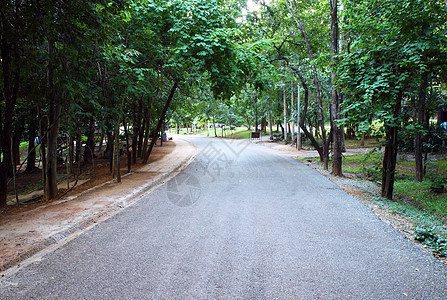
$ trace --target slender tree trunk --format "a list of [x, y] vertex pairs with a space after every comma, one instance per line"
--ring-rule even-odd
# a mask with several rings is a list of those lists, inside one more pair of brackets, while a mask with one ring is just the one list
[[416, 181], [421, 182], [424, 176], [423, 153], [423, 135], [422, 130], [425, 129], [425, 115], [426, 97], [428, 85], [428, 72], [424, 72], [421, 77], [420, 91], [419, 92], [418, 102], [415, 108], [417, 112], [417, 121], [418, 129], [416, 130], [415, 137], [414, 145], [415, 151], [416, 173]]
[[94, 155], [95, 145], [95, 129], [94, 124], [95, 122], [93, 117], [91, 117], [89, 121], [89, 129], [87, 135], [87, 141], [84, 150], [83, 156], [84, 162], [88, 163]]
[[324, 120], [323, 106], [320, 89], [320, 83], [318, 77], [316, 66], [314, 62], [312, 51], [306, 32], [302, 23], [296, 1], [294, 0], [287, 0], [286, 4], [288, 9], [301, 33], [304, 39], [308, 53], [310, 61], [312, 62], [312, 69], [314, 77], [315, 90], [316, 94], [316, 98], [318, 106], [318, 116], [321, 129], [324, 167], [326, 171], [328, 169], [329, 151], [326, 141], [327, 140], [325, 127]]
[[115, 155], [116, 159], [115, 163], [116, 169], [116, 178], [118, 183], [122, 182], [121, 181], [120, 162], [120, 150], [119, 131], [119, 121], [118, 119], [115, 130]]
[[340, 118], [339, 98], [339, 94], [337, 90], [335, 85], [336, 75], [335, 67], [337, 62], [336, 55], [338, 55], [338, 9], [338, 0], [330, 0], [331, 20], [332, 52], [332, 59], [331, 57], [332, 67], [331, 79], [332, 83], [332, 101], [331, 110], [332, 108], [331, 117], [331, 125], [333, 133], [333, 146], [332, 169], [332, 174], [338, 176], [342, 176], [342, 127], [336, 123]]
[[35, 128], [31, 129], [30, 127], [29, 131], [28, 140], [28, 153], [27, 164], [25, 172], [29, 173], [30, 172], [34, 171], [36, 168], [35, 164], [36, 162], [36, 158], [35, 139], [37, 135], [36, 130]]
[[68, 168], [67, 171], [68, 175], [70, 176], [74, 174], [74, 137], [72, 132], [69, 136], [68, 141], [68, 148], [67, 167]]
[[[290, 132], [291, 132], [292, 140], [292, 145], [296, 144], [297, 138], [296, 140], [295, 129], [295, 119], [293, 116], [291, 123], [291, 128], [292, 128]], [[291, 111], [294, 111], [295, 107], [294, 100], [294, 85], [292, 80], [291, 85]]]
[[[7, 205], [7, 184], [8, 178], [13, 172], [11, 159], [12, 153], [11, 154], [12, 131], [13, 117], [17, 100], [20, 80], [20, 66], [17, 45], [14, 45], [8, 41], [7, 33], [12, 34], [13, 29], [10, 25], [3, 12], [0, 12], [1, 16], [1, 25], [2, 30], [1, 39], [1, 59], [3, 83], [4, 112], [0, 111], [0, 119], [2, 123], [0, 126], [0, 149], [3, 155], [2, 161], [0, 163], [0, 207]], [[14, 73], [12, 73], [11, 66], [12, 61], [14, 64]]]
[[[75, 148], [75, 159], [76, 163], [80, 163], [81, 159], [82, 145], [82, 137], [80, 132], [77, 132], [75, 138], [76, 145]], [[80, 170], [77, 171], [80, 172]]]
[[140, 124], [139, 128], [138, 137], [137, 150], [136, 150], [138, 158], [142, 156], [143, 151], [143, 147], [145, 136], [145, 122], [146, 118], [142, 116], [140, 116]]
[[[107, 112], [105, 121], [106, 129], [107, 140], [106, 149], [104, 153], [104, 158], [109, 158], [112, 163], [113, 160], [113, 145], [114, 141], [113, 136], [114, 136], [113, 132], [115, 131], [112, 122], [110, 113], [108, 113]], [[106, 91], [105, 93], [107, 96], [107, 107], [111, 110], [114, 106], [114, 95], [113, 91]], [[111, 171], [112, 174], [112, 165], [110, 165]]]
[[292, 69], [295, 71], [299, 78], [302, 86], [304, 90], [304, 104], [302, 108], [302, 112], [299, 125], [300, 127], [303, 131], [305, 135], [311, 142], [315, 149], [318, 151], [319, 155], [321, 161], [324, 161], [323, 149], [322, 147], [315, 138], [309, 131], [305, 125], [305, 121], [307, 117], [307, 113], [309, 102], [309, 89], [304, 78], [301, 73], [298, 69]]
[[283, 131], [284, 139], [286, 142], [288, 137], [287, 126], [287, 105], [286, 88], [286, 84], [284, 79], [283, 82], [283, 112], [284, 122], [284, 126]]
[[386, 139], [387, 139], [383, 161], [382, 181], [382, 185], [381, 196], [392, 200], [393, 194], [394, 183], [395, 177], [395, 170], [397, 154], [397, 141], [398, 127], [393, 127], [387, 126], [386, 131]]
[[12, 162], [15, 166], [20, 165], [21, 161], [20, 149], [20, 145], [22, 137], [23, 131], [23, 126], [22, 128], [18, 128], [16, 127], [14, 131], [12, 143], [12, 155], [13, 157]]
[[254, 104], [255, 120], [255, 131], [258, 132], [258, 114], [257, 99], [258, 101], [257, 97], [256, 92], [253, 97]]
[[149, 106], [146, 115], [145, 134], [142, 151], [142, 156], [143, 158], [146, 156], [147, 152], [148, 142], [150, 134], [151, 126], [151, 121], [152, 117], [151, 113], [152, 109], [152, 99], [150, 99]]
[[215, 117], [213, 114], [213, 125], [215, 137], [217, 137], [217, 131], [215, 121]]
[[56, 198], [58, 189], [57, 188], [57, 143], [59, 127], [60, 112], [61, 110], [60, 103], [54, 99], [53, 101], [50, 101], [49, 127], [47, 131], [47, 151], [46, 184], [46, 199], [52, 199]]
[[261, 123], [261, 131], [265, 134], [266, 134], [267, 122], [265, 115], [263, 118], [262, 116]]
[[46, 131], [48, 127], [48, 122], [47, 117], [43, 113], [41, 102], [39, 100], [38, 105], [39, 129], [40, 145], [40, 156], [42, 164], [42, 172], [43, 186], [45, 191], [46, 189], [46, 179], [47, 181], [46, 172], [46, 143], [47, 137], [46, 139], [47, 134]]
[[137, 155], [138, 139], [141, 126], [142, 117], [143, 103], [143, 94], [140, 99], [139, 99], [137, 111], [135, 111], [135, 104], [134, 107], [134, 111], [133, 116], [134, 116], [132, 132], [132, 162], [136, 165]]
[[54, 50], [54, 45], [52, 41], [49, 41], [49, 55], [50, 57], [48, 67], [48, 86], [49, 90], [48, 101], [48, 119], [47, 140], [46, 183], [45, 196], [47, 200], [56, 198], [58, 190], [57, 185], [57, 142], [59, 129], [61, 108], [59, 99], [56, 99], [56, 86], [54, 83], [54, 68], [52, 60], [53, 55], [55, 55]]
[[[383, 160], [382, 181], [382, 185], [381, 196], [392, 200], [393, 194], [394, 185], [395, 177], [395, 170], [397, 158], [398, 147], [398, 127], [386, 125], [385, 127], [386, 133], [386, 140], [385, 151]], [[395, 119], [398, 116], [401, 108], [401, 99], [400, 98], [396, 104], [393, 107], [394, 112], [393, 112]]]
[[285, 133], [286, 135], [285, 129], [285, 125], [284, 127], [280, 121], [279, 121], [278, 125], [280, 126], [284, 141], [285, 139]]
[[170, 104], [174, 96], [174, 95], [179, 83], [179, 80], [176, 80], [173, 85], [171, 89], [170, 93], [166, 102], [164, 108], [157, 124], [156, 130], [153, 132], [151, 142], [149, 146], [149, 148], [144, 158], [143, 163], [146, 164], [152, 151], [153, 147], [155, 144], [158, 136], [158, 132], [160, 132], [165, 117]]
[[129, 140], [130, 142], [129, 135], [126, 120], [125, 116], [124, 118], [123, 116], [123, 124], [125, 133], [126, 145], [127, 164], [127, 172], [130, 173], [131, 171], [132, 154], [130, 149], [130, 145]]

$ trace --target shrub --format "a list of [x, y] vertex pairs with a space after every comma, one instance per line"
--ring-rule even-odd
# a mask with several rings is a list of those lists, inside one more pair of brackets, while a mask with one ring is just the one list
[[[431, 124], [428, 131], [427, 135], [423, 139], [423, 151], [431, 153], [446, 153], [447, 149], [447, 130], [443, 129], [437, 124]], [[405, 130], [399, 130], [398, 145], [399, 151], [404, 152], [414, 152], [414, 144], [415, 132], [414, 127], [410, 126]]]

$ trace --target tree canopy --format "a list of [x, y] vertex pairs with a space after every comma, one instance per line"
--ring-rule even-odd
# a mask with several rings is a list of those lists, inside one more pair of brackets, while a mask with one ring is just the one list
[[[411, 132], [416, 155], [417, 181], [423, 178], [423, 155], [431, 129], [429, 119], [446, 105], [445, 91], [447, 52], [446, 4], [442, 1], [377, 0], [343, 1], [303, 0], [257, 1], [259, 10], [249, 12], [245, 0], [111, 0], [7, 1], [0, 3], [1, 47], [0, 162], [0, 205], [6, 205], [7, 183], [18, 169], [13, 166], [23, 160], [17, 152], [21, 141], [29, 141], [27, 172], [34, 169], [38, 150], [43, 166], [43, 181], [47, 198], [57, 197], [57, 164], [61, 154], [58, 138], [67, 137], [66, 164], [70, 177], [79, 174], [81, 163], [90, 163], [97, 154], [110, 159], [111, 172], [119, 178], [118, 157], [120, 131], [125, 131], [130, 169], [139, 159], [146, 162], [160, 133], [170, 119], [177, 125], [191, 126], [191, 122], [243, 124], [250, 128], [266, 130], [266, 124], [277, 129], [283, 140], [298, 144], [297, 128], [301, 130], [319, 154], [326, 167], [332, 157], [334, 174], [341, 175], [342, 150], [344, 137], [367, 132], [378, 119], [386, 140], [382, 183], [384, 196], [391, 198], [395, 167], [395, 159], [403, 130]], [[296, 107], [298, 85], [302, 102], [300, 110]], [[293, 124], [299, 115], [300, 124]]]

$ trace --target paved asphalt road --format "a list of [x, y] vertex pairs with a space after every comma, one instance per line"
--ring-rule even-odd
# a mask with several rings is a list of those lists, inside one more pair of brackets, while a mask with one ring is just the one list
[[279, 156], [260, 146], [225, 140], [187, 137], [199, 147], [200, 153], [194, 162], [175, 178], [132, 206], [30, 264], [3, 278], [0, 283], [0, 298], [5, 299], [225, 299], [447, 299], [447, 268], [380, 220], [360, 203], [315, 171], [289, 157]]

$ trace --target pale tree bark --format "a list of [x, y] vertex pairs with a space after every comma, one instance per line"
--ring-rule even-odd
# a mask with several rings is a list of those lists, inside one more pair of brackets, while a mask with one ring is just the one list
[[286, 84], [284, 79], [283, 84], [283, 108], [284, 126], [284, 140], [287, 141], [287, 137], [288, 133], [287, 128], [287, 106], [286, 89]]
[[306, 31], [302, 22], [296, 0], [287, 0], [285, 3], [291, 15], [302, 35], [305, 42], [309, 58], [312, 63], [312, 69], [314, 77], [315, 91], [316, 98], [318, 107], [318, 116], [320, 125], [322, 140], [322, 158], [324, 163], [324, 167], [327, 171], [328, 167], [329, 153], [329, 148], [327, 143], [327, 139], [324, 121], [324, 117], [322, 100], [321, 96], [320, 81], [319, 82], [316, 66], [314, 62], [313, 54]]

